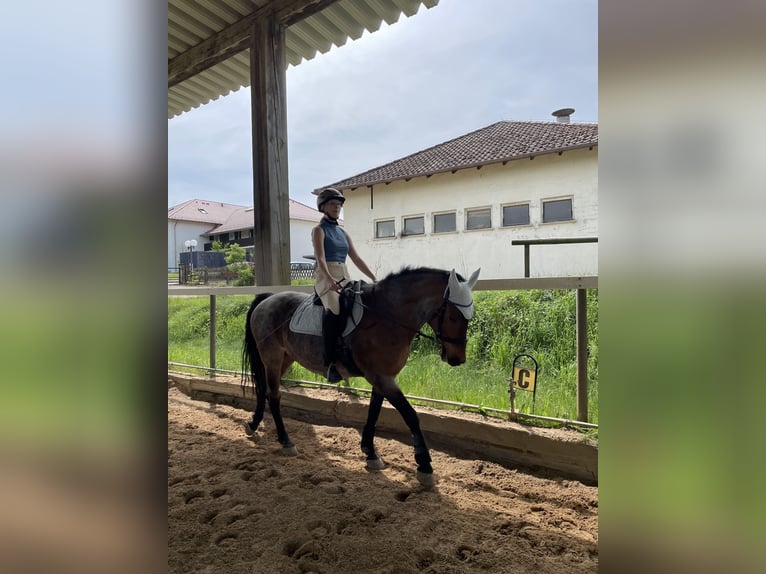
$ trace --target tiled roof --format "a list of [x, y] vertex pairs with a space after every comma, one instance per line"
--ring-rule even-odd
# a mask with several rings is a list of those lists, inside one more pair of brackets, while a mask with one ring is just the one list
[[243, 208], [237, 205], [197, 199], [192, 199], [172, 207], [168, 208], [168, 219], [216, 224], [221, 224], [227, 220], [237, 209]]
[[[251, 229], [254, 225], [253, 208], [245, 206], [193, 199], [168, 209], [168, 219], [209, 223], [214, 227], [208, 233], [218, 234], [224, 232]], [[317, 210], [297, 201], [289, 199], [289, 219], [316, 222], [321, 220], [322, 214]]]
[[598, 145], [598, 123], [570, 123], [535, 121], [501, 121], [491, 125], [343, 180], [316, 189], [315, 193], [326, 187], [335, 187], [341, 189], [353, 189], [359, 187], [491, 164]]
[[[208, 231], [207, 234], [216, 234], [234, 231], [252, 229], [254, 225], [253, 207], [239, 206], [235, 206], [236, 208], [222, 224]], [[323, 215], [318, 211], [297, 201], [289, 199], [289, 220], [301, 220], [313, 222], [319, 222]]]

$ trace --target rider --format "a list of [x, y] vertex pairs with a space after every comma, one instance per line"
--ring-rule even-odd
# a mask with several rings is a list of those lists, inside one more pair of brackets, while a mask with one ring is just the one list
[[349, 274], [345, 263], [347, 254], [357, 267], [375, 283], [375, 275], [358, 254], [349, 235], [337, 224], [345, 198], [341, 192], [334, 188], [326, 188], [317, 196], [317, 209], [325, 215], [320, 222], [312, 231], [312, 240], [316, 262], [315, 275], [315, 289], [325, 309], [323, 321], [324, 353], [324, 362], [326, 377], [330, 382], [337, 382], [343, 379], [334, 365], [336, 345], [342, 327], [339, 320], [340, 309], [339, 294], [344, 284], [349, 281]]

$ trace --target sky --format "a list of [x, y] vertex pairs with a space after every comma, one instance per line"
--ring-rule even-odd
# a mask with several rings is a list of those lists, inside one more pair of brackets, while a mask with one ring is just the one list
[[[598, 122], [597, 1], [543, 0], [533, 2], [510, 0], [442, 0], [432, 9], [421, 8], [417, 14], [381, 28], [287, 69], [288, 162], [290, 198], [310, 206], [316, 203], [311, 191], [503, 120], [554, 120], [550, 112], [563, 107], [576, 108], [571, 121]], [[253, 205], [249, 87], [168, 120], [168, 207], [192, 199], [202, 199], [242, 205]]]

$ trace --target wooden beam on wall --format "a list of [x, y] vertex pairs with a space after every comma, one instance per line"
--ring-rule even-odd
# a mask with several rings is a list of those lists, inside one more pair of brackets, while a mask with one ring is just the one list
[[287, 142], [285, 25], [275, 17], [257, 19], [252, 27], [250, 51], [253, 176], [255, 285], [290, 285], [290, 248], [288, 169]]

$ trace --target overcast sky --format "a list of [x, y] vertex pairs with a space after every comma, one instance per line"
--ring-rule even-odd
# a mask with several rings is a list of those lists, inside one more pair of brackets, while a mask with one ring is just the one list
[[[576, 108], [571, 121], [597, 122], [597, 0], [524, 0], [440, 0], [439, 4], [389, 26], [383, 23], [381, 29], [287, 70], [289, 182], [290, 198], [311, 205], [316, 201], [311, 191], [502, 120], [552, 120], [551, 111], [564, 107]], [[253, 205], [249, 87], [168, 121], [168, 207], [195, 198], [244, 205]]]

